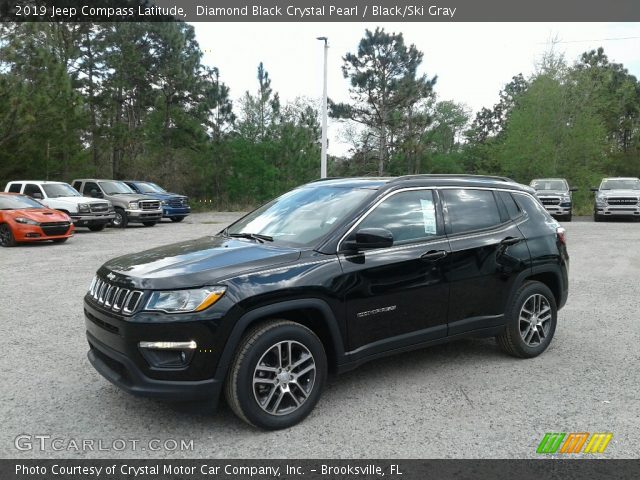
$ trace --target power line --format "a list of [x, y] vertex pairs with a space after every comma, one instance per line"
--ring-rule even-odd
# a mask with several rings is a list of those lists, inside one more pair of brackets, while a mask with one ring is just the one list
[[613, 41], [620, 41], [625, 40], [640, 39], [640, 36], [633, 36], [631, 37], [622, 37], [606, 38], [596, 39], [574, 40], [552, 40], [544, 42], [540, 42], [540, 44], [546, 44], [553, 43], [551, 44], [572, 43], [596, 42]]

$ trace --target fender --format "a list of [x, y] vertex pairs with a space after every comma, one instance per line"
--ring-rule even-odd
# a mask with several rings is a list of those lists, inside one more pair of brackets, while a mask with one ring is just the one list
[[505, 309], [511, 302], [515, 294], [528, 278], [543, 273], [552, 273], [556, 278], [560, 287], [560, 297], [557, 303], [557, 308], [559, 311], [566, 302], [566, 297], [565, 293], [566, 289], [563, 281], [560, 267], [552, 264], [546, 264], [532, 267], [519, 273], [514, 283], [514, 287], [505, 306]]
[[342, 336], [338, 328], [337, 321], [333, 312], [327, 303], [323, 300], [316, 298], [306, 298], [280, 302], [253, 309], [243, 314], [234, 326], [229, 336], [217, 366], [214, 378], [220, 382], [224, 381], [229, 366], [245, 331], [254, 323], [262, 319], [275, 316], [279, 313], [291, 310], [300, 309], [314, 309], [319, 310], [325, 319], [325, 323], [328, 328], [336, 355], [336, 359], [338, 364], [344, 359], [344, 345]]

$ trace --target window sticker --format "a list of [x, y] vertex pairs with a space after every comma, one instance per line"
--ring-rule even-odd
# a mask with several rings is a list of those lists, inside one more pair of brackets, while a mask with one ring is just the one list
[[436, 233], [436, 227], [435, 210], [433, 200], [429, 199], [422, 199], [420, 200], [423, 217], [424, 230], [426, 234], [435, 235]]

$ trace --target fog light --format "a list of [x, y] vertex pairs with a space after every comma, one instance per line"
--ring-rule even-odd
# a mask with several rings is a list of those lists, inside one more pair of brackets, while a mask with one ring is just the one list
[[139, 342], [139, 346], [141, 353], [150, 366], [154, 368], [179, 368], [186, 367], [191, 361], [197, 347], [196, 341], [190, 341], [177, 342], [159, 341], [143, 341]]

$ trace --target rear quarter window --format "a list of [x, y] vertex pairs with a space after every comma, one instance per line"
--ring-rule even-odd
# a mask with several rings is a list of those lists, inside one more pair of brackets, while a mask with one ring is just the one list
[[556, 221], [551, 216], [538, 201], [529, 195], [519, 193], [515, 193], [513, 197], [521, 209], [527, 213], [528, 217], [537, 223], [547, 223]]

